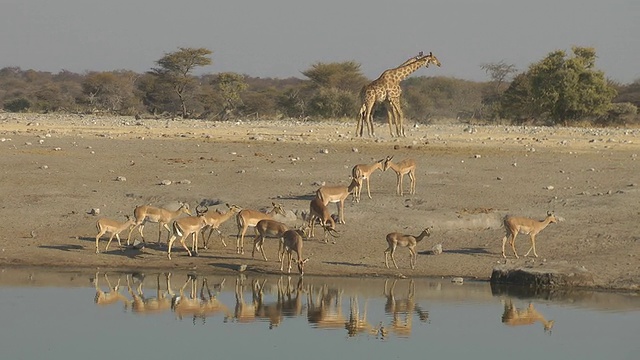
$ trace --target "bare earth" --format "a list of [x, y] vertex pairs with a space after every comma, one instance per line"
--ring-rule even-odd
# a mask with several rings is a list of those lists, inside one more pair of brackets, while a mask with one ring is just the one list
[[[166, 256], [167, 231], [162, 231], [162, 244], [157, 246], [158, 226], [150, 223], [145, 227], [146, 249], [119, 250], [115, 239], [108, 252], [95, 253], [96, 220], [103, 216], [123, 221], [136, 205], [172, 206], [178, 201], [188, 202], [192, 209], [203, 200], [220, 203], [215, 208], [226, 210], [225, 202], [252, 209], [265, 209], [275, 201], [296, 215], [308, 210], [309, 201], [320, 184], [347, 186], [353, 164], [371, 163], [391, 154], [396, 161], [411, 157], [417, 161], [417, 194], [400, 196], [395, 194], [396, 175], [390, 170], [372, 174], [370, 200], [364, 189], [361, 203], [345, 202], [346, 224], [336, 226], [341, 236], [323, 244], [321, 235], [304, 242], [304, 255], [310, 257], [305, 273], [311, 275], [445, 277], [488, 279], [494, 266], [506, 263], [501, 254], [502, 218], [507, 214], [543, 219], [549, 209], [563, 220], [544, 229], [536, 239], [539, 258], [515, 258], [508, 249], [508, 263], [545, 267], [556, 264], [583, 267], [594, 275], [597, 287], [608, 289], [637, 289], [640, 284], [640, 158], [640, 130], [450, 125], [408, 126], [406, 139], [391, 139], [386, 124], [376, 124], [377, 139], [354, 138], [355, 123], [275, 122], [264, 121], [231, 123], [57, 115], [33, 115], [0, 113], [0, 182], [2, 230], [0, 237], [0, 265], [70, 268], [189, 270], [233, 271], [244, 263], [248, 271], [279, 273], [276, 239], [268, 239], [264, 245], [269, 261], [251, 257], [253, 230], [245, 241], [245, 254], [235, 253], [236, 224], [233, 219], [221, 226], [228, 246], [224, 247], [214, 234], [209, 248], [190, 258], [176, 241], [171, 261]], [[409, 251], [399, 248], [396, 257], [400, 270], [384, 268], [385, 234], [397, 231], [414, 235], [433, 224], [433, 235], [418, 244], [417, 269], [409, 268]], [[524, 255], [530, 244], [528, 235], [519, 235], [516, 242], [519, 254]], [[443, 254], [433, 255], [430, 251], [435, 244], [442, 244]], [[291, 214], [285, 221], [292, 226], [303, 224]], [[102, 252], [108, 238], [104, 236], [99, 245]], [[101, 210], [98, 216], [89, 214], [93, 208]]]

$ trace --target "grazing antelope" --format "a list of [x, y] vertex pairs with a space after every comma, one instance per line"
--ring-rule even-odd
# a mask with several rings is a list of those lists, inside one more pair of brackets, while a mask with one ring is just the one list
[[533, 219], [522, 217], [505, 216], [503, 223], [507, 234], [503, 237], [502, 244], [502, 256], [506, 259], [505, 250], [505, 245], [508, 238], [509, 242], [516, 258], [519, 258], [515, 246], [515, 240], [518, 233], [529, 234], [531, 241], [531, 247], [524, 256], [526, 257], [533, 249], [534, 256], [538, 257], [535, 246], [535, 236], [544, 229], [551, 223], [556, 223], [557, 219], [553, 212], [547, 212], [547, 216], [544, 220], [538, 221]]
[[278, 238], [279, 247], [278, 248], [278, 259], [282, 260], [283, 242], [282, 238], [284, 234], [290, 228], [285, 224], [272, 219], [263, 219], [258, 222], [255, 227], [255, 230], [257, 234], [254, 239], [254, 243], [252, 253], [252, 258], [254, 257], [256, 249], [259, 249], [265, 261], [268, 261], [263, 248], [264, 241], [266, 237]]
[[293, 252], [296, 252], [297, 258], [297, 263], [298, 270], [301, 276], [304, 275], [304, 265], [310, 259], [308, 258], [303, 259], [302, 249], [303, 245], [303, 238], [306, 236], [305, 229], [293, 229], [285, 231], [282, 238], [283, 242], [282, 243], [283, 247], [281, 259], [281, 266], [280, 271], [283, 271], [284, 266], [285, 254], [288, 261], [288, 269], [287, 273], [291, 273]]
[[354, 200], [359, 203], [360, 199], [360, 192], [361, 194], [363, 180], [366, 180], [368, 198], [372, 199], [370, 192], [370, 187], [369, 180], [372, 174], [376, 170], [382, 170], [384, 163], [386, 159], [381, 159], [376, 162], [372, 164], [361, 164], [355, 165], [352, 169], [352, 178], [356, 179], [361, 186], [356, 187], [354, 193]]
[[187, 203], [180, 203], [180, 207], [175, 211], [145, 205], [137, 206], [134, 210], [135, 223], [129, 232], [127, 240], [127, 245], [129, 245], [131, 234], [137, 226], [144, 244], [145, 241], [143, 233], [144, 226], [146, 222], [158, 223], [159, 227], [158, 234], [158, 243], [159, 245], [163, 226], [168, 232], [168, 239], [171, 234], [171, 229], [169, 226], [172, 220], [183, 214], [192, 215], [192, 214]]
[[424, 229], [419, 236], [415, 236], [402, 234], [397, 232], [389, 233], [386, 237], [388, 248], [384, 251], [386, 268], [389, 268], [388, 261], [388, 257], [389, 253], [395, 268], [398, 269], [395, 259], [394, 254], [397, 247], [407, 247], [410, 252], [410, 264], [412, 269], [415, 269], [417, 259], [416, 246], [418, 242], [422, 241], [425, 236], [430, 236], [433, 226]]
[[108, 251], [109, 246], [114, 236], [116, 237], [119, 246], [122, 247], [121, 240], [119, 236], [119, 233], [133, 226], [136, 220], [126, 215], [127, 221], [125, 222], [120, 222], [115, 220], [104, 218], [97, 220], [96, 225], [98, 232], [96, 239], [96, 254], [100, 253], [98, 244], [100, 237], [107, 233], [110, 233], [110, 237], [107, 244], [105, 248], [105, 252]]
[[[177, 237], [180, 236], [180, 243], [187, 252], [189, 256], [192, 256], [192, 250], [197, 255], [197, 236], [201, 229], [207, 225], [204, 215], [208, 210], [208, 207], [204, 206], [202, 210], [199, 204], [196, 210], [197, 215], [182, 218], [175, 220], [172, 224], [172, 234], [168, 242], [168, 249], [167, 251], [168, 259], [171, 260], [171, 252], [173, 244]], [[191, 252], [184, 242], [189, 235], [193, 235]]]
[[356, 191], [356, 189], [360, 187], [360, 184], [357, 178], [352, 178], [351, 183], [347, 186], [323, 186], [319, 188], [316, 192], [316, 197], [322, 199], [324, 205], [326, 206], [330, 203], [336, 203], [338, 211], [338, 223], [345, 224], [344, 215], [344, 201], [348, 196]]
[[255, 227], [260, 220], [267, 219], [272, 219], [275, 214], [286, 215], [282, 204], [278, 204], [272, 201], [272, 208], [266, 213], [254, 210], [244, 209], [237, 213], [236, 218], [238, 230], [238, 233], [236, 241], [236, 252], [240, 254], [244, 254], [244, 237], [246, 232], [249, 227]]
[[550, 333], [554, 324], [554, 320], [546, 320], [544, 316], [539, 313], [531, 303], [526, 309], [517, 309], [513, 304], [511, 300], [508, 301], [504, 303], [504, 311], [502, 315], [502, 323], [511, 326], [530, 325], [539, 322], [543, 325], [544, 331]]
[[383, 172], [390, 168], [396, 173], [397, 177], [396, 194], [402, 196], [404, 193], [403, 185], [403, 181], [404, 175], [408, 174], [410, 181], [410, 185], [409, 194], [415, 194], [416, 190], [416, 179], [415, 175], [416, 165], [415, 160], [411, 159], [406, 159], [401, 161], [397, 163], [392, 163], [393, 156], [386, 158], [383, 165]]
[[324, 242], [327, 243], [327, 231], [331, 236], [337, 237], [337, 233], [335, 229], [335, 222], [332, 217], [328, 209], [323, 202], [319, 197], [315, 197], [310, 203], [310, 209], [308, 217], [308, 222], [310, 230], [309, 237], [312, 238], [315, 236], [315, 223], [317, 218], [320, 222], [321, 226], [325, 229], [324, 237]]
[[[221, 212], [217, 210], [214, 212], [208, 213], [204, 215], [206, 220], [207, 225], [201, 230], [201, 234], [203, 241], [204, 249], [208, 249], [208, 242], [214, 230], [218, 232], [219, 237], [224, 247], [228, 246], [227, 245], [223, 238], [222, 233], [219, 229], [220, 226], [243, 209], [234, 204], [231, 205], [227, 204], [225, 205], [230, 209], [226, 212]], [[209, 235], [205, 238], [204, 234], [208, 228], [209, 230]]]

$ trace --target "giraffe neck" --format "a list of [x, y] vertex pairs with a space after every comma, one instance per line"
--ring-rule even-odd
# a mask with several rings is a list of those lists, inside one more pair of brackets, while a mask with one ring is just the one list
[[402, 65], [396, 68], [388, 70], [387, 75], [389, 77], [395, 81], [401, 81], [407, 78], [411, 74], [427, 63], [430, 57], [426, 56], [421, 58], [414, 61], [406, 62]]

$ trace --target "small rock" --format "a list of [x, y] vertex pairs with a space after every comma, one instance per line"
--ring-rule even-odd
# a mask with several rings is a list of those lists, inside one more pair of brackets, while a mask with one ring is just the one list
[[329, 153], [329, 150], [325, 148], [326, 149], [322, 149], [321, 148], [320, 153], [327, 154]]
[[544, 188], [544, 189], [549, 190], [553, 190], [554, 188], [555, 187], [550, 185], [545, 187]]
[[457, 284], [463, 284], [464, 280], [462, 277], [455, 277], [451, 279], [451, 282]]
[[126, 181], [126, 177], [122, 176], [118, 176], [115, 180], [118, 181], [126, 182], [124, 181]]
[[161, 185], [167, 186], [172, 184], [172, 181], [170, 180], [163, 180], [160, 182], [160, 186]]
[[89, 212], [90, 215], [94, 215], [95, 216], [100, 214], [100, 209], [98, 208], [92, 208]]
[[239, 272], [243, 272], [247, 269], [247, 265], [246, 264], [242, 264], [238, 266], [237, 269]]

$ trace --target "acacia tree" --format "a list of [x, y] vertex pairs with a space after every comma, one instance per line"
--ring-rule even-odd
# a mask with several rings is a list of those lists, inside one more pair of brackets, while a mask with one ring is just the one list
[[183, 118], [187, 118], [189, 114], [187, 108], [187, 96], [191, 93], [195, 92], [198, 84], [197, 80], [190, 73], [197, 67], [206, 66], [211, 64], [212, 60], [207, 56], [212, 54], [212, 51], [205, 48], [181, 48], [177, 51], [166, 54], [156, 62], [158, 68], [153, 68], [151, 72], [157, 76], [159, 80], [170, 85], [174, 91], [178, 98]]
[[[603, 72], [595, 69], [596, 52], [594, 48], [580, 47], [572, 47], [573, 56], [567, 57], [566, 53], [560, 50], [552, 52], [545, 58], [539, 62], [531, 65], [522, 78], [518, 79], [518, 88], [514, 87], [515, 80], [504, 94], [503, 109], [524, 109], [531, 106], [554, 123], [561, 122], [565, 124], [582, 118], [602, 116], [606, 114], [616, 93], [615, 89], [607, 83]], [[518, 96], [510, 96], [512, 91], [519, 91]], [[525, 97], [521, 92], [526, 89], [528, 93]]]
[[241, 93], [246, 90], [248, 86], [244, 79], [244, 76], [236, 73], [229, 72], [225, 73], [221, 73], [210, 82], [221, 95], [224, 103], [222, 113], [222, 118], [226, 118], [229, 116], [242, 104]]

